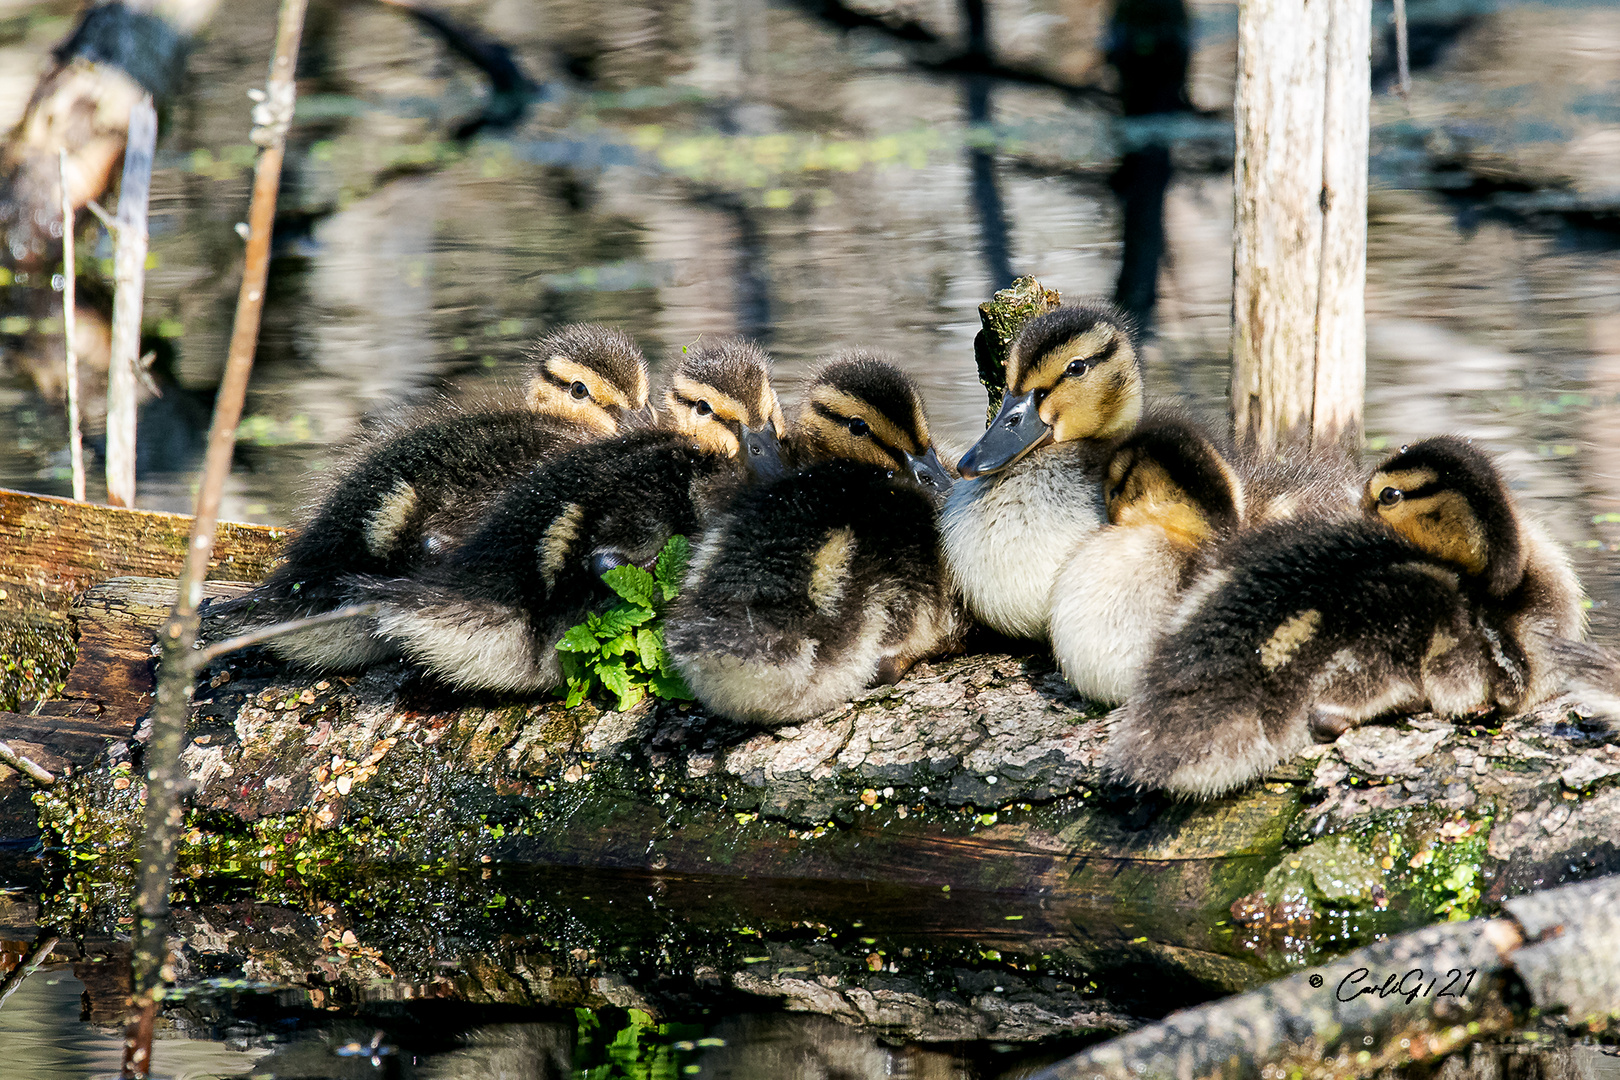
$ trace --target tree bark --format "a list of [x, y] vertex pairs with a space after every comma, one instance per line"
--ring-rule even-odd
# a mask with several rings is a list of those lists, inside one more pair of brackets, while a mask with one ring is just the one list
[[1368, 0], [1330, 0], [1316, 5], [1300, 0], [1244, 0], [1240, 3], [1236, 119], [1233, 371], [1232, 402], [1235, 432], [1241, 442], [1272, 452], [1296, 443], [1315, 447], [1359, 445], [1365, 374], [1366, 181], [1370, 90], [1370, 6]]

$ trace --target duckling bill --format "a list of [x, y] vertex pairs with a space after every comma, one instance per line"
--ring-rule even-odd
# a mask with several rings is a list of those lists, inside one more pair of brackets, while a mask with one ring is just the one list
[[952, 483], [933, 450], [917, 390], [893, 365], [871, 354], [846, 354], [826, 366], [812, 381], [790, 439], [795, 459], [809, 463], [779, 480], [749, 488], [732, 501], [696, 547], [686, 582], [666, 621], [666, 640], [673, 661], [701, 703], [718, 714], [743, 721], [781, 723], [813, 716], [848, 700], [876, 681], [895, 681], [919, 658], [949, 648], [961, 630], [935, 522], [936, 504]]
[[1048, 631], [1052, 583], [1077, 544], [1100, 528], [1107, 519], [1099, 483], [1114, 442], [1134, 429], [1143, 411], [1141, 371], [1130, 324], [1121, 313], [1104, 304], [1064, 307], [1029, 320], [1014, 341], [1007, 362], [1007, 395], [988, 431], [958, 462], [962, 480], [954, 486], [940, 521], [949, 562], [970, 613], [988, 626], [1008, 636], [1040, 638]]
[[1365, 488], [1362, 520], [1277, 523], [1233, 542], [1187, 592], [1166, 636], [1157, 643], [1112, 733], [1104, 763], [1124, 782], [1204, 799], [1246, 784], [1317, 739], [1326, 739], [1381, 715], [1429, 709], [1453, 718], [1493, 711], [1520, 712], [1559, 689], [1559, 670], [1551, 640], [1578, 640], [1583, 631], [1581, 591], [1566, 557], [1535, 523], [1520, 515], [1491, 459], [1462, 438], [1440, 437], [1407, 448], [1381, 465]]

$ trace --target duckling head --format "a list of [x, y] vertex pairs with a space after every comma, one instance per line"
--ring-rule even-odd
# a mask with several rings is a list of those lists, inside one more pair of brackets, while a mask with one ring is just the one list
[[1007, 388], [1000, 410], [983, 437], [964, 456], [957, 467], [964, 478], [999, 472], [1037, 448], [1050, 444], [1082, 439], [1108, 439], [1131, 431], [1142, 414], [1142, 380], [1133, 329], [1125, 316], [1110, 305], [1095, 303], [1057, 309], [1027, 321], [1014, 341], [1006, 363]]
[[936, 500], [943, 500], [952, 487], [952, 479], [940, 461], [932, 442], [920, 394], [912, 381], [884, 356], [861, 349], [842, 352], [820, 368], [808, 386], [797, 417], [793, 439], [810, 459], [838, 458], [862, 462], [903, 474], [927, 490]]
[[1463, 438], [1445, 435], [1408, 446], [1384, 462], [1369, 480], [1362, 498], [1363, 511], [1382, 521], [1430, 555], [1454, 565], [1483, 582], [1488, 594], [1501, 598], [1514, 590], [1523, 578], [1526, 558], [1516, 513], [1503, 478], [1488, 455]]
[[671, 426], [708, 451], [741, 460], [755, 479], [773, 479], [784, 471], [779, 440], [786, 432], [787, 424], [770, 380], [770, 359], [759, 345], [739, 338], [726, 338], [692, 345], [684, 355], [665, 398]]
[[571, 324], [543, 337], [529, 352], [537, 367], [527, 386], [527, 404], [533, 411], [575, 423], [607, 438], [629, 428], [650, 426], [655, 418], [649, 400], [649, 369], [641, 350], [629, 336], [620, 330], [592, 324]]
[[1126, 527], [1158, 525], [1174, 545], [1190, 552], [1212, 538], [1236, 530], [1246, 509], [1242, 482], [1222, 453], [1198, 427], [1178, 418], [1149, 421], [1118, 446], [1106, 467], [1104, 492], [1110, 524]]

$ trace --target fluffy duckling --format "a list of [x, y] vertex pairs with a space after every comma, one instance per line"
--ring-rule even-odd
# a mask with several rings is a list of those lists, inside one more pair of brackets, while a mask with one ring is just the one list
[[610, 606], [618, 599], [600, 578], [608, 568], [625, 564], [648, 565], [672, 534], [695, 535], [700, 523], [750, 478], [766, 479], [782, 471], [778, 432], [786, 425], [769, 379], [769, 358], [756, 344], [724, 338], [689, 350], [679, 366], [666, 399], [668, 431], [637, 433], [583, 447], [559, 457], [508, 486], [480, 521], [477, 531], [438, 565], [406, 579], [368, 582], [350, 592], [353, 598], [383, 602], [378, 633], [412, 660], [450, 684], [471, 689], [526, 692], [552, 688], [563, 680], [555, 643], [587, 614]]
[[1000, 410], [985, 434], [959, 462], [960, 475], [940, 520], [949, 563], [970, 612], [986, 625], [1008, 636], [1040, 638], [1048, 629], [1051, 586], [1074, 547], [1107, 520], [1099, 482], [1115, 441], [1135, 428], [1143, 409], [1142, 380], [1132, 330], [1124, 316], [1108, 305], [1096, 304], [1056, 309], [1027, 322], [1014, 341], [1006, 364], [1007, 392]]
[[746, 489], [727, 507], [697, 545], [684, 587], [666, 621], [666, 643], [676, 666], [704, 706], [725, 717], [778, 724], [813, 716], [850, 699], [875, 681], [895, 681], [919, 658], [949, 648], [961, 629], [935, 522], [936, 506], [952, 483], [937, 458], [917, 390], [893, 365], [871, 353], [845, 353], [824, 367], [809, 385], [791, 439], [796, 455], [810, 464], [778, 480]]
[[780, 441], [787, 432], [787, 424], [771, 382], [769, 357], [759, 345], [740, 338], [724, 338], [688, 347], [665, 395], [667, 423], [672, 429], [692, 437], [697, 445], [708, 451], [741, 461], [754, 479], [773, 479], [784, 472]]
[[1582, 635], [1581, 591], [1565, 554], [1532, 522], [1520, 515], [1490, 458], [1462, 438], [1440, 437], [1406, 448], [1381, 465], [1365, 487], [1363, 520], [1278, 523], [1232, 542], [1185, 596], [1167, 634], [1157, 643], [1111, 736], [1104, 764], [1124, 782], [1207, 798], [1248, 783], [1316, 738], [1326, 740], [1381, 714], [1429, 709], [1453, 718], [1490, 710], [1519, 711], [1552, 694], [1559, 682], [1554, 642]]
[[[214, 606], [208, 614], [227, 632], [317, 614], [345, 604], [354, 576], [400, 577], [438, 558], [468, 529], [499, 487], [572, 446], [652, 422], [646, 360], [631, 338], [619, 330], [584, 324], [567, 326], [541, 339], [530, 352], [535, 364], [522, 406], [466, 411], [428, 410], [362, 447], [289, 542], [281, 563], [258, 588], [240, 601]], [[336, 624], [274, 638], [268, 648], [289, 661], [321, 669], [348, 670], [391, 657], [393, 650], [385, 641], [350, 624]]]
[[1187, 419], [1165, 417], [1148, 420], [1116, 448], [1105, 469], [1103, 491], [1109, 525], [1080, 541], [1052, 587], [1050, 636], [1053, 652], [1066, 678], [1082, 694], [1097, 701], [1122, 702], [1187, 583], [1210, 548], [1237, 531], [1245, 512], [1244, 485], [1237, 472], [1208, 434]]
[[735, 465], [730, 458], [694, 447], [691, 437], [668, 431], [642, 431], [574, 448], [507, 487], [473, 534], [437, 565], [423, 568], [414, 577], [362, 582], [354, 589], [357, 598], [382, 602], [377, 628], [407, 657], [451, 685], [466, 689], [529, 692], [557, 687], [564, 679], [555, 647], [565, 632], [588, 615], [610, 607], [618, 598], [600, 577], [609, 567], [626, 564], [649, 565], [673, 534], [694, 535], [706, 486], [730, 481]]

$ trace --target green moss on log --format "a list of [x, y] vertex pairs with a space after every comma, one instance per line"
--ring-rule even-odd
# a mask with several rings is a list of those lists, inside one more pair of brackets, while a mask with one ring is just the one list
[[1034, 277], [1019, 277], [1009, 288], [997, 291], [992, 299], [979, 306], [981, 329], [975, 337], [974, 349], [979, 378], [988, 395], [987, 426], [999, 410], [1006, 385], [1005, 364], [1010, 345], [1025, 321], [1061, 305], [1059, 292], [1043, 287]]

